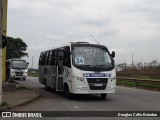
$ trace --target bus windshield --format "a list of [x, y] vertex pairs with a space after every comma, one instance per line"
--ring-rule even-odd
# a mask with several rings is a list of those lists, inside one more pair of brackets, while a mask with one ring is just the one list
[[11, 68], [15, 69], [19, 68], [23, 69], [27, 69], [28, 65], [27, 65], [26, 61], [20, 60], [15, 60], [11, 62]]
[[87, 46], [82, 47], [84, 46], [77, 47], [75, 46], [73, 50], [73, 64], [76, 66], [89, 66], [87, 67], [92, 66], [104, 66], [108, 67], [106, 66], [112, 67], [112, 62], [108, 52], [106, 48], [106, 50], [99, 47], [93, 46], [85, 47]]

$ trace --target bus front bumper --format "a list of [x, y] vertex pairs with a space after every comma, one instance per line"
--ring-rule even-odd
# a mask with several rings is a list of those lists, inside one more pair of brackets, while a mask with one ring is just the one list
[[97, 94], [110, 93], [115, 93], [115, 87], [106, 87], [106, 89], [102, 90], [90, 90], [86, 87], [78, 86], [76, 90], [72, 91], [73, 94]]

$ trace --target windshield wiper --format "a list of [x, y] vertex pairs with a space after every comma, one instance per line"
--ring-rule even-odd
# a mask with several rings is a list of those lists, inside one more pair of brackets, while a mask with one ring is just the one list
[[87, 67], [94, 67], [94, 65], [82, 65], [80, 66]]
[[110, 65], [96, 65], [94, 66], [95, 68], [99, 67], [103, 67], [112, 68], [112, 66]]
[[108, 66], [106, 67], [110, 66], [111, 68], [111, 65], [95, 65], [98, 66]]

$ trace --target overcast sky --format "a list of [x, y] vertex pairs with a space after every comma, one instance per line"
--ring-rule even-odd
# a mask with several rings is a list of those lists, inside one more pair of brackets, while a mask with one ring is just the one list
[[[94, 38], [101, 44], [107, 46], [110, 51], [116, 51], [116, 57], [115, 59], [117, 64], [125, 61], [130, 65], [132, 61], [132, 52], [134, 62], [140, 62], [142, 58], [142, 62], [148, 62], [154, 60], [158, 60], [160, 63], [160, 0], [8, 0], [8, 28], [7, 35], [16, 38], [20, 38], [24, 40], [28, 46], [27, 52], [29, 53], [29, 57], [23, 58], [30, 62], [29, 68], [31, 67], [32, 61], [32, 55], [33, 57], [33, 67], [37, 69], [38, 59], [40, 52], [49, 48], [55, 47], [69, 42], [76, 41], [91, 41], [95, 42]], [[89, 36], [92, 35], [93, 37]]]

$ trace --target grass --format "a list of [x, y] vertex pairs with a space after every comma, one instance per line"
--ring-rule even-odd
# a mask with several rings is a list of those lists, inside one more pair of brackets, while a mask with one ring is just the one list
[[[117, 77], [126, 77], [131, 78], [144, 79], [148, 80], [146, 79], [153, 80], [160, 80], [160, 67], [147, 67], [143, 68], [139, 70], [140, 69], [131, 68], [127, 68], [122, 71], [118, 71], [117, 73]], [[117, 80], [117, 85], [127, 86], [134, 87], [138, 87], [148, 89], [155, 89], [160, 91], [160, 85], [155, 84], [143, 83], [137, 83], [133, 81], [121, 80]]]
[[6, 107], [7, 106], [7, 102], [2, 102], [0, 108]]
[[38, 77], [38, 73], [34, 71], [29, 71], [28, 74], [28, 76], [34, 77]]
[[133, 82], [124, 80], [117, 80], [117, 85], [127, 86], [132, 87], [136, 87], [148, 89], [152, 89], [160, 91], [160, 85], [154, 84], [140, 83]]

